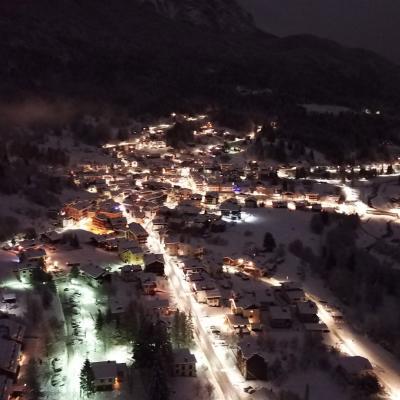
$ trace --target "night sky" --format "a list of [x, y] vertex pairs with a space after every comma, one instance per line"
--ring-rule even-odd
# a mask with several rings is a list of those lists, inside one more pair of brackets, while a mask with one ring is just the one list
[[335, 40], [347, 46], [367, 48], [375, 51], [400, 64], [400, 0], [238, 0], [241, 4], [254, 14], [258, 26], [271, 33], [281, 36], [303, 33], [309, 33]]

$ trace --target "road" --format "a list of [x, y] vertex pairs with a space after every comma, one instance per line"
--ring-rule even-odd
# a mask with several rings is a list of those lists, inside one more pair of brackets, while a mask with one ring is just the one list
[[225, 369], [218, 357], [210, 340], [210, 336], [204, 328], [200, 320], [199, 312], [199, 308], [188, 288], [184, 288], [184, 283], [179, 273], [179, 268], [176, 264], [165, 252], [160, 242], [156, 237], [155, 233], [147, 227], [150, 233], [149, 242], [155, 251], [164, 255], [166, 268], [165, 271], [168, 277], [175, 296], [179, 301], [179, 306], [187, 313], [191, 313], [193, 318], [195, 335], [195, 339], [199, 347], [207, 359], [209, 370], [215, 382], [217, 388], [222, 399], [239, 400], [241, 399], [238, 389], [229, 378]]
[[374, 343], [366, 337], [356, 333], [352, 328], [345, 323], [338, 325], [317, 297], [307, 293], [307, 297], [316, 303], [318, 307], [318, 314], [321, 320], [328, 326], [334, 342], [338, 341], [340, 345], [340, 350], [352, 356], [362, 356], [368, 359], [374, 367], [374, 371], [390, 395], [392, 400], [400, 400], [400, 377], [399, 379], [400, 363], [392, 355], [380, 346]]
[[[374, 371], [390, 396], [391, 400], [400, 400], [400, 380], [399, 376], [400, 366], [400, 362], [396, 360], [394, 356], [380, 346], [376, 344], [366, 337], [357, 333], [349, 326], [343, 322], [339, 324], [335, 322], [319, 298], [309, 292], [306, 292], [306, 297], [316, 303], [318, 307], [318, 315], [321, 321], [326, 324], [330, 331], [332, 343], [338, 342], [340, 350], [345, 353], [352, 356], [362, 356], [368, 359], [374, 367]], [[262, 278], [267, 282], [272, 285], [276, 286], [280, 285], [280, 281], [274, 278]]]

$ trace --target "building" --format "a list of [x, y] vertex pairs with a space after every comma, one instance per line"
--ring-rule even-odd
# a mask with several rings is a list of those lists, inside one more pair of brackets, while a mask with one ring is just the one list
[[180, 349], [174, 351], [173, 358], [174, 358], [173, 373], [174, 376], [189, 377], [195, 377], [197, 373], [196, 372], [196, 359], [194, 355], [190, 353], [189, 349], [184, 348]]
[[139, 276], [140, 286], [145, 294], [148, 295], [153, 295], [156, 293], [157, 285], [157, 278], [155, 274], [150, 272], [143, 272], [139, 274]]
[[245, 200], [245, 207], [248, 208], [257, 208], [257, 199], [254, 197], [247, 197]]
[[14, 269], [13, 267], [13, 271], [19, 281], [29, 283], [31, 280], [32, 274], [35, 270], [39, 269], [43, 269], [43, 264], [38, 262], [19, 262], [21, 263], [16, 263]]
[[59, 233], [55, 231], [48, 231], [50, 232], [43, 233], [41, 236], [42, 240], [43, 240], [48, 243], [52, 244], [56, 244], [60, 242], [62, 239], [62, 234]]
[[204, 199], [205, 204], [212, 205], [217, 205], [219, 201], [219, 196], [218, 192], [214, 191], [215, 192], [210, 191], [206, 193]]
[[290, 304], [295, 304], [298, 302], [305, 301], [306, 299], [305, 294], [303, 290], [300, 285], [296, 282], [283, 282], [281, 285], [281, 289], [283, 298]]
[[237, 365], [243, 376], [247, 380], [268, 380], [268, 364], [264, 356], [254, 341], [250, 339], [243, 339], [238, 345], [236, 356], [237, 358]]
[[292, 327], [293, 321], [291, 313], [289, 308], [287, 307], [275, 306], [271, 306], [268, 310], [268, 317], [270, 325], [273, 328], [287, 329]]
[[317, 323], [319, 322], [319, 318], [317, 314], [318, 312], [318, 308], [316, 304], [314, 302], [310, 301], [303, 301], [305, 302], [300, 302], [296, 303], [296, 313], [300, 321], [300, 322], [307, 323]]
[[44, 248], [42, 247], [32, 247], [27, 249], [20, 252], [19, 257], [21, 262], [33, 263], [35, 262], [39, 263], [44, 263], [47, 258], [47, 254]]
[[138, 265], [124, 265], [124, 266], [120, 268], [120, 271], [121, 279], [127, 282], [133, 282], [138, 280], [138, 272], [142, 272], [142, 267]]
[[231, 312], [236, 315], [240, 315], [248, 320], [248, 324], [251, 330], [261, 330], [260, 306], [258, 301], [256, 297], [251, 295], [247, 295], [239, 298], [230, 298]]
[[79, 221], [85, 218], [89, 217], [90, 212], [93, 211], [93, 202], [86, 200], [80, 200], [82, 201], [78, 201], [71, 203], [67, 204], [64, 208], [62, 212], [64, 213], [67, 218], [71, 218], [75, 221]]
[[82, 277], [84, 277], [89, 284], [96, 287], [102, 284], [103, 280], [107, 277], [108, 273], [106, 270], [99, 266], [94, 264], [83, 264], [85, 265], [79, 266], [80, 273]]
[[140, 244], [146, 244], [148, 236], [149, 236], [147, 231], [143, 228], [143, 226], [138, 223], [134, 222], [133, 222], [128, 225], [128, 230], [127, 234], [128, 238], [131, 238], [135, 240]]
[[126, 366], [125, 364], [119, 364], [114, 361], [103, 361], [99, 362], [95, 362], [91, 363], [91, 367], [93, 372], [94, 378], [94, 386], [96, 391], [110, 391], [116, 389], [122, 381], [125, 374]]
[[220, 204], [219, 208], [222, 216], [228, 217], [232, 219], [240, 219], [241, 217], [241, 206], [237, 203], [236, 199], [228, 199]]
[[0, 357], [0, 374], [4, 375], [13, 380], [16, 381], [19, 373], [21, 356], [21, 351], [22, 345], [16, 341], [0, 338], [0, 350], [1, 348]]
[[144, 259], [145, 269], [146, 272], [151, 272], [161, 276], [164, 275], [164, 258], [162, 254], [156, 254], [150, 253], [144, 255]]
[[124, 263], [134, 265], [143, 265], [144, 261], [144, 253], [141, 247], [137, 241], [133, 240], [120, 240], [118, 247], [118, 253], [120, 258]]
[[3, 339], [13, 340], [19, 343], [22, 343], [26, 329], [25, 325], [20, 323], [13, 319], [9, 318], [0, 318], [0, 337], [5, 338]]

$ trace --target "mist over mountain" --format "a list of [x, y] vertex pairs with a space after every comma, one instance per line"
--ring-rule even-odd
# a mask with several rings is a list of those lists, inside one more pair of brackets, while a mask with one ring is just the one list
[[400, 64], [400, 49], [398, 45], [400, 41], [400, 32], [398, 28], [400, 24], [400, 2], [395, 0], [273, 0], [239, 0], [240, 4], [253, 15], [257, 25], [264, 30], [280, 36], [293, 35], [307, 33], [337, 41], [345, 46], [364, 48], [378, 52], [391, 60]]

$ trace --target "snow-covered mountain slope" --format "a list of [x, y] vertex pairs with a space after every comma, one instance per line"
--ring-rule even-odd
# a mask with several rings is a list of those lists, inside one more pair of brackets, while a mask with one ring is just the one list
[[141, 0], [145, 3], [152, 4], [159, 13], [173, 20], [185, 21], [199, 26], [203, 26], [214, 30], [234, 32], [253, 31], [255, 28], [251, 15], [238, 5], [237, 0], [208, 0], [204, 1], [198, 0]]

